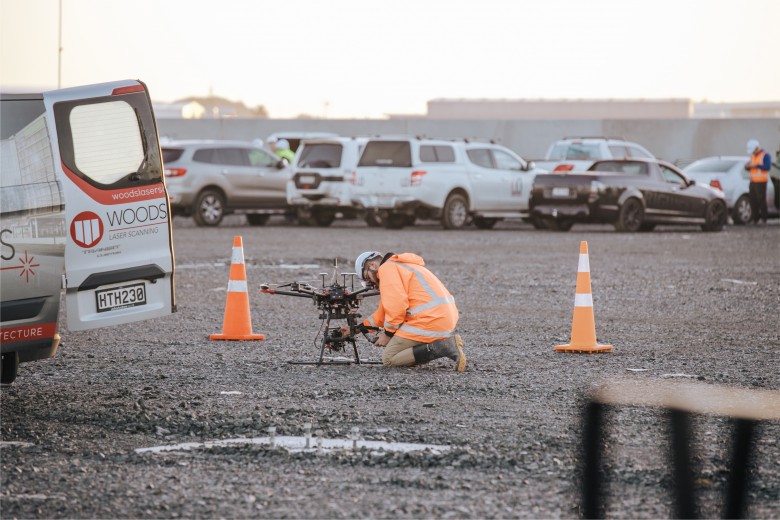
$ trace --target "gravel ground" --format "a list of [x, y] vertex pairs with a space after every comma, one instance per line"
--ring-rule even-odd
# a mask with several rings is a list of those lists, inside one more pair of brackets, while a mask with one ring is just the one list
[[[780, 225], [728, 228], [722, 233], [703, 233], [697, 227], [661, 228], [652, 233], [620, 234], [605, 226], [576, 226], [570, 233], [537, 232], [524, 223], [502, 222], [495, 230], [446, 232], [431, 224], [393, 232], [342, 221], [327, 229], [303, 228], [275, 220], [265, 227], [247, 227], [235, 216], [218, 229], [198, 229], [185, 219], [174, 222], [179, 312], [163, 319], [97, 331], [63, 332], [63, 343], [55, 359], [21, 365], [16, 383], [2, 390], [1, 514], [2, 518], [567, 518], [579, 516], [582, 413], [589, 389], [605, 381], [627, 378], [661, 385], [678, 380], [780, 391], [778, 321], [780, 302]], [[454, 373], [449, 359], [410, 369], [388, 369], [373, 365], [314, 367], [288, 363], [316, 359], [315, 339], [320, 323], [311, 300], [259, 294], [259, 284], [316, 278], [336, 257], [348, 272], [356, 255], [366, 249], [420, 253], [456, 297], [469, 364], [466, 373]], [[605, 473], [609, 481], [606, 516], [616, 518], [673, 517], [664, 412], [655, 408], [621, 407], [609, 413]], [[246, 444], [159, 453], [136, 453], [135, 449], [186, 442], [262, 436], [274, 425], [278, 435], [301, 435], [306, 421], [330, 438], [344, 438], [357, 426], [363, 439], [448, 445], [451, 450], [374, 454], [364, 448], [331, 454], [291, 453], [277, 447]], [[693, 416], [696, 493], [702, 517], [719, 517], [729, 468], [730, 421], [719, 417]], [[268, 336], [260, 342], [211, 342], [208, 336], [221, 330], [233, 235], [243, 235], [254, 331]], [[569, 341], [580, 240], [588, 241], [598, 341], [615, 345], [612, 353], [593, 355], [555, 353], [552, 347]], [[761, 423], [749, 493], [749, 517], [780, 518], [780, 423]], [[364, 359], [378, 359], [379, 350], [363, 341], [360, 347]], [[374, 300], [367, 300], [361, 309], [373, 312]]]

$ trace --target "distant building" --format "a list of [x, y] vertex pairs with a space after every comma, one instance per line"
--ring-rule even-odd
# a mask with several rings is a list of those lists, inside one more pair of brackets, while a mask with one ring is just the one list
[[165, 103], [155, 102], [153, 105], [156, 117], [160, 118], [205, 119], [241, 118], [267, 118], [267, 113], [262, 106], [252, 109], [248, 108], [241, 102], [236, 102], [214, 96], [208, 97], [190, 97], [171, 103]]
[[611, 99], [597, 100], [489, 99], [434, 99], [427, 102], [427, 119], [445, 119], [462, 120], [477, 119], [500, 120], [583, 120], [606, 119], [689, 119], [712, 118], [780, 118], [780, 101], [741, 103], [695, 103], [689, 99], [627, 99], [623, 100]]

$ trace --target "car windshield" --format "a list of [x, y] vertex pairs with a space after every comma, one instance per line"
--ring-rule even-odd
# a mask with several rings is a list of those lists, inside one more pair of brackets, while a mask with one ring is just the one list
[[334, 143], [308, 143], [303, 146], [298, 162], [298, 167], [329, 168], [337, 168], [340, 166], [342, 153], [342, 145]]
[[714, 173], [725, 173], [741, 161], [736, 160], [720, 159], [710, 159], [708, 160], [700, 160], [693, 163], [684, 169], [685, 172], [690, 173], [697, 173], [701, 172]]
[[551, 160], [589, 160], [600, 159], [601, 155], [597, 144], [569, 143], [559, 143], [554, 146], [549, 158]]

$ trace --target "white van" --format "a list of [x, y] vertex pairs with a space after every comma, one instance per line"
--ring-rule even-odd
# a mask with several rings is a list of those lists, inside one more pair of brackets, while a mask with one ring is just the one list
[[19, 363], [54, 357], [60, 340], [57, 328], [61, 290], [65, 290], [68, 330], [85, 330], [162, 316], [175, 312], [174, 269], [171, 221], [156, 124], [146, 86], [138, 81], [130, 80], [51, 91], [38, 94], [0, 94], [0, 280], [2, 289], [0, 309], [0, 351], [2, 355], [2, 384], [10, 384], [15, 379]]

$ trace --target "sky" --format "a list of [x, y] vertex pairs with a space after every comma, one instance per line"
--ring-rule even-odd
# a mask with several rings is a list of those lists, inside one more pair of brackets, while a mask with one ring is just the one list
[[424, 114], [431, 99], [690, 99], [696, 102], [780, 101], [780, 0], [281, 0], [0, 0], [0, 87], [12, 91], [65, 87], [123, 79], [140, 79], [146, 83], [155, 102], [171, 102], [185, 97], [213, 95], [244, 103], [251, 108], [263, 104], [270, 117], [382, 118], [390, 114]]

